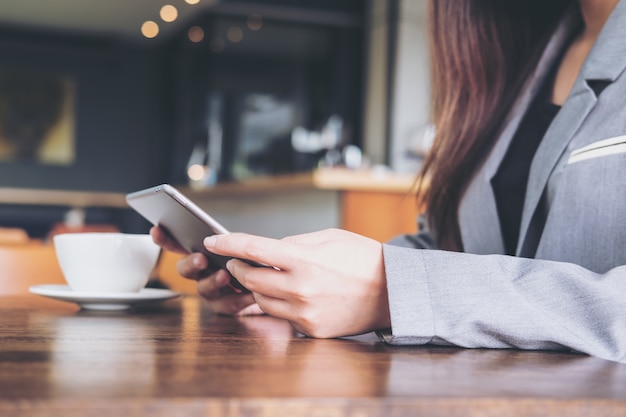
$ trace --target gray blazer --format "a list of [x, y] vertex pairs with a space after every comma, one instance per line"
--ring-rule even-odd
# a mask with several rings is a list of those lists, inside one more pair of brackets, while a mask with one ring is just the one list
[[528, 188], [523, 210], [517, 256], [506, 256], [493, 191], [490, 183], [528, 106], [571, 32], [579, 22], [577, 15], [568, 16], [554, 34], [537, 67], [517, 101], [495, 146], [467, 190], [459, 209], [461, 235], [466, 253], [454, 253], [438, 250], [415, 250], [427, 246], [429, 239], [425, 235], [400, 237], [383, 246], [390, 306], [392, 330], [381, 334], [386, 342], [397, 344], [441, 343], [469, 347], [543, 349], [571, 349], [607, 359], [626, 363], [626, 74], [626, 0], [620, 0], [583, 66], [569, 97], [545, 135], [530, 168]]

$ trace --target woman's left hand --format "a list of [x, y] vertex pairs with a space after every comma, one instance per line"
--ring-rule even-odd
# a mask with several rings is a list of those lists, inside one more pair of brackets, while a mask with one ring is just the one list
[[255, 261], [272, 267], [256, 267], [235, 259], [229, 261], [226, 266], [233, 276], [252, 292], [260, 308], [268, 314], [288, 320], [298, 332], [312, 337], [327, 338], [360, 334], [390, 326], [389, 309], [381, 243], [353, 233], [336, 229], [330, 229], [318, 232], [293, 236], [278, 240], [238, 233], [210, 236], [204, 242], [208, 250], [217, 254]]

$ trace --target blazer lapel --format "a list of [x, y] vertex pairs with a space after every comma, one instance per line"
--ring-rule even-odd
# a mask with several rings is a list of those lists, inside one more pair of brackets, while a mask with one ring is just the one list
[[[626, 67], [626, 0], [622, 0], [617, 5], [584, 63], [568, 98], [547, 132], [540, 145], [530, 168], [527, 191], [522, 217], [518, 253], [523, 256], [533, 256], [539, 234], [529, 232], [536, 211], [550, 176], [568, 145], [597, 103], [599, 90], [595, 86], [599, 83], [605, 85], [616, 80]], [[532, 242], [525, 242], [526, 238], [531, 238]]]
[[545, 78], [573, 32], [580, 24], [579, 13], [569, 13], [557, 29], [545, 49], [533, 74], [529, 77], [513, 107], [496, 143], [482, 167], [477, 174], [477, 180], [472, 181], [462, 200], [459, 212], [459, 220], [462, 238], [465, 251], [479, 254], [504, 253], [504, 246], [494, 193], [491, 184], [491, 179], [496, 173], [515, 133], [530, 104], [538, 93]]

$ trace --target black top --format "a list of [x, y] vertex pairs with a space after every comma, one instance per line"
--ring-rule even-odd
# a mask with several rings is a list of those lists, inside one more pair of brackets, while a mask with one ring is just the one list
[[491, 181], [495, 196], [505, 248], [506, 254], [515, 255], [520, 229], [522, 212], [526, 191], [530, 166], [537, 149], [547, 130], [561, 107], [550, 102], [556, 70], [552, 74], [548, 77], [541, 90], [527, 111], [518, 129], [496, 174]]

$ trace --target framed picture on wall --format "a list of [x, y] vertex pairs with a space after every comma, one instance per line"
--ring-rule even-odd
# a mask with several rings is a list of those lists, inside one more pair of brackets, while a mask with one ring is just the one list
[[40, 72], [0, 68], [0, 162], [13, 162], [36, 163], [50, 165], [71, 165], [75, 158], [75, 97], [76, 83], [70, 76]]

